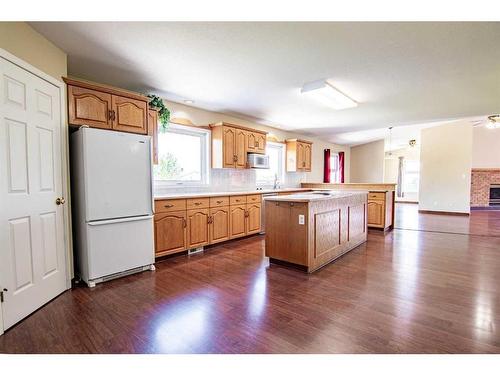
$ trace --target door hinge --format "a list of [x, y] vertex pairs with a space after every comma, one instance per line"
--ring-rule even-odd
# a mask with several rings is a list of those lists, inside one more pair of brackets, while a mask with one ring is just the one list
[[0, 291], [0, 303], [3, 303], [4, 301], [4, 292], [5, 292], [9, 291], [5, 288], [2, 288], [4, 289]]

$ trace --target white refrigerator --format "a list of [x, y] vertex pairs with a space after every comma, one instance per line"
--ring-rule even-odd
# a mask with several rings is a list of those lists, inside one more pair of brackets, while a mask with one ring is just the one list
[[75, 240], [77, 274], [91, 287], [97, 283], [128, 274], [148, 269], [154, 270], [154, 266], [152, 168], [151, 137], [85, 127], [81, 128], [71, 134], [71, 174], [73, 217]]

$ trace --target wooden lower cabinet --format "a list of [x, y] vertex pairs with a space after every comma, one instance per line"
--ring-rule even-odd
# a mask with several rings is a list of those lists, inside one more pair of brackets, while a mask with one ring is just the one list
[[261, 231], [261, 194], [252, 194], [254, 195], [205, 197], [184, 199], [164, 199], [155, 201], [155, 253], [157, 257], [171, 254], [228, 240], [258, 233]]
[[247, 229], [246, 234], [250, 235], [251, 234], [259, 233], [261, 230], [261, 203], [256, 203], [254, 204], [247, 204]]
[[384, 201], [372, 200], [374, 201], [368, 201], [368, 225], [373, 226], [379, 227], [383, 227], [384, 225], [384, 216], [385, 208]]
[[187, 245], [188, 249], [203, 246], [209, 244], [209, 231], [208, 227], [209, 223], [209, 209], [194, 209], [187, 211]]
[[229, 207], [224, 207], [210, 208], [209, 237], [209, 243], [216, 243], [228, 240], [230, 239], [229, 214]]
[[158, 256], [166, 255], [185, 250], [187, 245], [187, 216], [186, 211], [177, 211], [173, 212], [156, 214], [154, 222], [155, 230], [155, 255]]
[[236, 238], [241, 237], [246, 235], [246, 217], [247, 213], [246, 209], [246, 205], [240, 205], [236, 206], [230, 206], [230, 238]]

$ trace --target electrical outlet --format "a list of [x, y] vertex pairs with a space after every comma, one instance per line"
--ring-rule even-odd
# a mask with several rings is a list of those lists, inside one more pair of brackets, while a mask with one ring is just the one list
[[305, 215], [301, 215], [303, 214], [299, 215], [299, 225], [304, 225], [305, 223]]

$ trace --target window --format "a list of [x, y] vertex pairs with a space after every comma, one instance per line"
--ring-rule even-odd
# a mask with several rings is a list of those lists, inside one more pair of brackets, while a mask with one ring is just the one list
[[156, 186], [183, 185], [201, 185], [208, 184], [208, 157], [209, 131], [176, 125], [170, 125], [166, 132], [158, 134], [158, 164], [154, 166], [154, 178]]
[[419, 174], [420, 166], [418, 160], [405, 160], [403, 170], [403, 193], [417, 193], [419, 188]]
[[340, 181], [340, 174], [339, 157], [338, 153], [331, 153], [330, 160], [330, 182], [333, 183], [339, 183]]
[[276, 174], [281, 185], [283, 185], [284, 181], [284, 144], [279, 143], [267, 142], [266, 147], [266, 153], [269, 157], [269, 161], [270, 169], [256, 169], [256, 179], [257, 184], [262, 185], [270, 185], [274, 184], [275, 176]]

